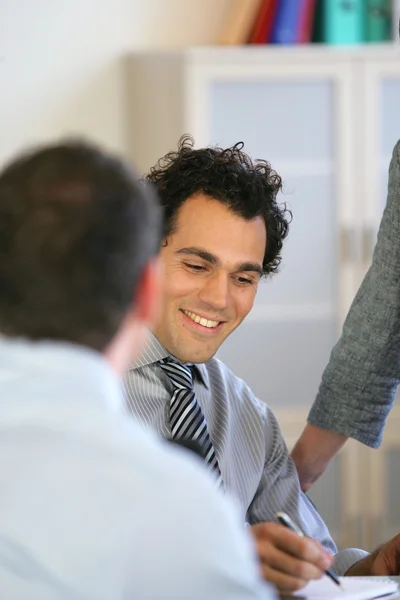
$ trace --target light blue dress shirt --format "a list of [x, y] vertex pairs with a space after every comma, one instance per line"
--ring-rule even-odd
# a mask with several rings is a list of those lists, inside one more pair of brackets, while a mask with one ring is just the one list
[[259, 578], [251, 542], [234, 507], [215, 488], [212, 480], [195, 458], [159, 441], [124, 413], [120, 382], [99, 354], [74, 345], [55, 343], [37, 343], [1, 338], [0, 343], [0, 598], [7, 600], [115, 600], [170, 599], [245, 600], [274, 597], [273, 592]]
[[[276, 520], [276, 513], [283, 510], [299, 525], [306, 535], [318, 540], [330, 552], [335, 555], [334, 569], [338, 575], [344, 575], [351, 566], [368, 554], [363, 550], [350, 548], [338, 551], [325, 523], [306, 495], [301, 492], [296, 467], [291, 459], [276, 418], [266, 403], [257, 399], [245, 382], [237, 377], [219, 359], [213, 358], [205, 363], [196, 365], [194, 391], [204, 414], [216, 454], [226, 492], [237, 501], [240, 507], [242, 520], [254, 524]], [[124, 379], [124, 385], [127, 404], [134, 417], [163, 437], [171, 437], [169, 421], [169, 405], [173, 386], [157, 361], [169, 356], [168, 352], [152, 333], [143, 352], [132, 364]]]

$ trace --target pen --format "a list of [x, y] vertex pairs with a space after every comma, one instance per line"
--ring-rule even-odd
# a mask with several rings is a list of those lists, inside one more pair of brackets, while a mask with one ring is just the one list
[[[290, 529], [298, 535], [302, 537], [306, 537], [300, 528], [286, 513], [282, 512], [277, 512], [276, 517], [280, 523]], [[333, 582], [343, 590], [343, 588], [339, 579], [336, 575], [331, 569], [326, 569], [325, 573]]]

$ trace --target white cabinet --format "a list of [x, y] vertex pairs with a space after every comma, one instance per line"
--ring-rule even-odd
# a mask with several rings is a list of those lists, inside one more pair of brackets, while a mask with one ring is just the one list
[[[172, 52], [142, 52], [130, 56], [128, 62], [128, 96], [129, 142], [133, 161], [144, 172], [167, 152], [174, 149], [180, 136], [186, 132], [194, 136], [197, 147], [214, 143], [225, 147], [243, 140], [245, 150], [254, 158], [267, 159], [284, 179], [284, 193], [280, 199], [288, 204], [293, 213], [293, 222], [284, 248], [281, 272], [261, 283], [253, 312], [219, 351], [220, 358], [249, 383], [258, 396], [269, 403], [290, 429], [290, 418], [298, 434], [316, 393], [323, 369], [340, 331], [341, 324], [371, 258], [371, 252], [386, 196], [387, 172], [392, 148], [400, 133], [400, 51], [392, 46], [371, 46], [367, 48], [290, 47], [198, 48]], [[350, 444], [336, 461], [325, 481], [325, 516], [332, 517], [330, 486], [344, 506], [332, 527], [347, 544], [350, 530], [355, 543], [364, 524], [355, 525], [356, 519], [366, 517], [359, 509], [358, 478], [352, 477], [349, 466], [364, 463]]]

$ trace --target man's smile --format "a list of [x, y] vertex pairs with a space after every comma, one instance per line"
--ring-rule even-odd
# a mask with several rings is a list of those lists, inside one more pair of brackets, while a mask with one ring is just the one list
[[221, 323], [219, 322], [221, 321], [211, 320], [210, 320], [190, 311], [183, 310], [184, 314], [186, 314], [189, 318], [205, 327], [210, 328], [214, 328]]
[[191, 311], [180, 309], [180, 312], [183, 318], [183, 322], [186, 328], [190, 329], [192, 332], [199, 333], [206, 336], [214, 335], [220, 332], [226, 321], [220, 321], [209, 319], [203, 316], [198, 314]]

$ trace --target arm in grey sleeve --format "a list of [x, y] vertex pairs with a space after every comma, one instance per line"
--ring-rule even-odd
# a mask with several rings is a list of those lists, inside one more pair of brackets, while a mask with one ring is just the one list
[[349, 568], [368, 554], [362, 550], [354, 549], [337, 552], [337, 548], [326, 525], [315, 507], [306, 495], [301, 491], [296, 468], [290, 456], [276, 419], [269, 407], [266, 414], [265, 437], [267, 441], [266, 459], [262, 478], [256, 494], [249, 508], [247, 519], [251, 525], [261, 522], [268, 521], [276, 522], [276, 512], [281, 511], [285, 512], [297, 523], [307, 536], [317, 540], [332, 554], [336, 555], [334, 568], [338, 575], [344, 575]]
[[371, 267], [365, 277], [348, 313], [340, 339], [333, 350], [328, 364], [324, 372], [318, 394], [308, 418], [310, 424], [354, 438], [371, 447], [379, 447], [386, 418], [392, 406], [397, 387], [400, 381], [400, 141], [394, 150], [389, 172], [388, 200], [381, 222]]

